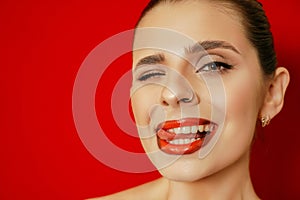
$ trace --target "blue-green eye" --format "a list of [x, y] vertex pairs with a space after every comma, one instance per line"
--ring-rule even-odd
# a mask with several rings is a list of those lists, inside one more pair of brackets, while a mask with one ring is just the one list
[[213, 72], [217, 71], [218, 72], [222, 72], [227, 70], [232, 69], [232, 66], [228, 64], [221, 62], [211, 62], [206, 64], [200, 68], [196, 70], [196, 73], [207, 72]]
[[145, 74], [144, 74], [137, 79], [140, 81], [145, 81], [149, 79], [161, 76], [164, 76], [165, 74], [166, 73], [155, 71], [153, 72], [149, 72]]

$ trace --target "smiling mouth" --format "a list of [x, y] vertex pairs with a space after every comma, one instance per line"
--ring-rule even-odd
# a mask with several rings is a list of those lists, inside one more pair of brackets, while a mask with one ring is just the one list
[[217, 130], [217, 124], [206, 119], [200, 118], [183, 118], [185, 119], [166, 121], [158, 125], [156, 132], [158, 145], [161, 150], [166, 153], [171, 154], [179, 155], [186, 154], [190, 154], [198, 150], [203, 146], [207, 144]]

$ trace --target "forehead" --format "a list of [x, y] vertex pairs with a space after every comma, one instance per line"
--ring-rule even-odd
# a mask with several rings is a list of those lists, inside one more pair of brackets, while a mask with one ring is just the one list
[[211, 3], [208, 1], [202, 1], [184, 1], [177, 3], [162, 3], [155, 7], [146, 14], [140, 22], [138, 28], [142, 28], [153, 27], [174, 30], [192, 39], [185, 44], [184, 43], [185, 41], [172, 38], [165, 35], [160, 36], [156, 34], [152, 35], [151, 34], [138, 36], [139, 32], [136, 35], [135, 43], [139, 43], [142, 41], [146, 41], [155, 43], [166, 43], [177, 46], [178, 48], [182, 47], [182, 52], [184, 47], [191, 45], [187, 43], [193, 41], [192, 43], [204, 41], [225, 41], [234, 45], [242, 54], [247, 51], [247, 49], [251, 47], [250, 43], [246, 37], [240, 18], [233, 10], [226, 7], [221, 4]]
[[169, 2], [170, 0], [162, 1], [147, 11], [143, 17], [140, 21], [139, 26], [143, 26], [153, 20], [153, 19], [162, 17], [162, 14], [165, 18], [161, 20], [162, 24], [167, 17], [173, 18], [175, 22], [181, 21], [182, 17], [182, 13], [186, 19], [193, 18], [197, 16], [203, 16], [208, 14], [209, 17], [219, 17], [221, 13], [224, 18], [224, 15], [231, 18], [235, 21], [239, 22], [243, 20], [241, 20], [240, 8], [235, 4], [225, 0], [195, 0], [173, 1]]

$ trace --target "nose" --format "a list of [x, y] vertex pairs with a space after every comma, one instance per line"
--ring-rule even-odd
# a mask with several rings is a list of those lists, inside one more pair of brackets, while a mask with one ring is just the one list
[[196, 94], [193, 90], [193, 89], [186, 79], [185, 79], [181, 76], [180, 76], [175, 79], [169, 79], [167, 83], [163, 88], [161, 92], [161, 94], [160, 101], [163, 106], [169, 106], [174, 108], [183, 105], [194, 105], [199, 103], [199, 100]]

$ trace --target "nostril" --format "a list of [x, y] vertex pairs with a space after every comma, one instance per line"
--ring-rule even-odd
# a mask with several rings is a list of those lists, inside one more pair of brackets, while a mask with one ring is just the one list
[[187, 90], [173, 91], [167, 88], [164, 88], [161, 93], [161, 99], [160, 101], [162, 106], [179, 106], [179, 104], [185, 103], [189, 103], [194, 102], [194, 100], [196, 97], [193, 91]]
[[164, 99], [162, 102], [162, 105], [167, 106], [170, 104], [166, 101]]
[[178, 101], [181, 102], [186, 103], [190, 103], [194, 98], [194, 94], [192, 91], [190, 96], [189, 94], [190, 97], [189, 98], [185, 97], [182, 98]]
[[175, 93], [168, 88], [163, 88], [161, 92], [160, 99], [161, 97], [160, 101], [162, 105], [167, 106], [177, 106], [178, 102], [178, 99]]

